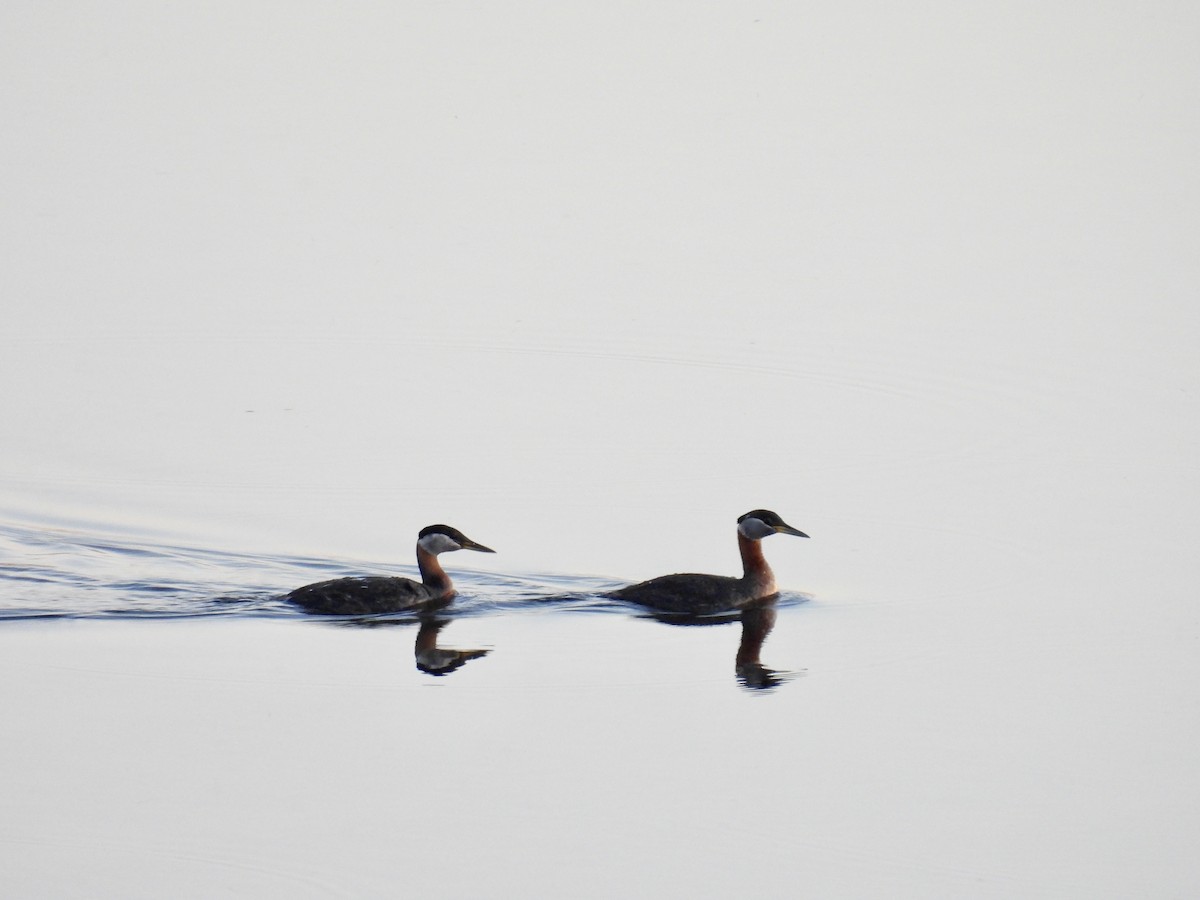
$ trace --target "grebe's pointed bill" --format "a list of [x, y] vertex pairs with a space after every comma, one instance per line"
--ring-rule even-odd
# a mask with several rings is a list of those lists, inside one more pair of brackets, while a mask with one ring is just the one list
[[809, 535], [785, 523], [782, 523], [774, 526], [776, 532], [778, 533], [791, 535], [808, 539]]
[[464, 540], [460, 542], [462, 549], [474, 550], [479, 552], [492, 553], [497, 552], [488, 547], [478, 543], [464, 536]]

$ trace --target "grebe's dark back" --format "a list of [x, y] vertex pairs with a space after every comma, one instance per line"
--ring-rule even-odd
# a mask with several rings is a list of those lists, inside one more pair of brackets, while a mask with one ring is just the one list
[[456, 594], [453, 585], [437, 558], [440, 553], [466, 549], [490, 553], [495, 551], [468, 538], [455, 528], [440, 524], [425, 527], [420, 531], [416, 548], [417, 561], [422, 578], [420, 583], [404, 577], [382, 576], [345, 577], [312, 584], [296, 589], [285, 598], [310, 612], [339, 615], [365, 615], [403, 611], [450, 600]]
[[702, 574], [675, 574], [663, 576], [629, 586], [613, 592], [614, 597], [664, 612], [688, 614], [710, 614], [739, 608], [778, 593], [773, 573], [766, 561], [761, 548], [761, 538], [778, 533], [808, 538], [806, 534], [785, 523], [779, 515], [769, 510], [756, 509], [738, 518], [738, 543], [743, 565], [743, 574], [740, 578]]

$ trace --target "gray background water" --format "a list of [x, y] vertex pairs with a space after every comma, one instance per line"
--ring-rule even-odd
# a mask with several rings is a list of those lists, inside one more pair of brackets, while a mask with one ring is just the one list
[[[781, 585], [812, 600], [782, 608], [763, 660], [803, 675], [763, 696], [742, 690], [732, 675], [738, 625], [682, 629], [595, 609], [481, 611], [444, 629], [449, 644], [494, 651], [442, 680], [415, 670], [411, 628], [330, 628], [250, 614], [207, 623], [6, 623], [0, 704], [14, 734], [0, 762], [22, 782], [0, 817], [0, 852], [11, 893], [52, 883], [60, 896], [292, 891], [360, 896], [440, 886], [472, 894], [819, 894], [825, 896], [1184, 896], [1197, 890], [1196, 647], [1197, 438], [1197, 13], [1176, 5], [925, 7], [641, 4], [552, 9], [524, 3], [482, 10], [449, 3], [347, 11], [307, 4], [188, 8], [7, 6], [0, 14], [3, 193], [0, 476], [6, 609], [92, 603], [70, 580], [130, 604], [156, 580], [177, 585], [172, 603], [244, 591], [263, 598], [314, 566], [408, 567], [417, 528], [445, 520], [501, 552], [452, 562], [521, 595], [684, 571], [735, 572], [734, 518], [754, 506], [771, 506], [814, 539], [767, 544]], [[20, 578], [51, 572], [36, 598]]]

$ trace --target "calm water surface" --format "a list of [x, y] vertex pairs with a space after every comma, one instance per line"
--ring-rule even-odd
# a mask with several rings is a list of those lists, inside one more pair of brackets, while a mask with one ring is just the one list
[[[1145, 616], [1130, 611], [1099, 629], [1074, 615], [1034, 614], [999, 591], [924, 601], [830, 601], [785, 590], [778, 607], [693, 627], [662, 623], [602, 598], [610, 579], [455, 571], [462, 596], [437, 616], [343, 620], [305, 616], [277, 599], [297, 583], [366, 571], [412, 575], [413, 568], [293, 556], [255, 556], [77, 531], [8, 525], [3, 530], [0, 714], [15, 728], [2, 760], [24, 783], [5, 815], [6, 880], [18, 893], [36, 886], [69, 896], [81, 876], [100, 894], [149, 897], [184, 883], [241, 895], [364, 896], [435, 883], [449, 892], [608, 895], [623, 889], [634, 866], [641, 895], [727, 896], [748, 880], [781, 897], [798, 881], [827, 896], [890, 891], [903, 896], [1068, 896], [1094, 892], [1102, 874], [1116, 896], [1178, 868], [1192, 814], [1172, 799], [1193, 783], [1190, 745], [1167, 743], [1192, 687], [1162, 681], [1190, 637], [1137, 636]], [[434, 866], [448, 845], [470, 853], [470, 866]]]

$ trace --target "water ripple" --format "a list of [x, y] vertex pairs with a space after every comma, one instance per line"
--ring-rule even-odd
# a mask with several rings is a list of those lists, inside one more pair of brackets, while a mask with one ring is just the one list
[[[415, 567], [340, 559], [321, 559], [292, 555], [255, 555], [90, 535], [70, 531], [4, 524], [0, 526], [0, 621], [54, 618], [124, 619], [170, 619], [224, 616], [307, 618], [311, 616], [281, 599], [289, 590], [314, 581], [366, 573], [420, 578]], [[455, 568], [453, 574], [458, 593], [452, 610], [455, 618], [551, 608], [581, 613], [638, 611], [606, 596], [622, 582], [587, 576], [486, 573]], [[413, 622], [413, 612], [370, 617], [377, 624]], [[801, 595], [784, 594], [782, 605], [804, 600]]]

